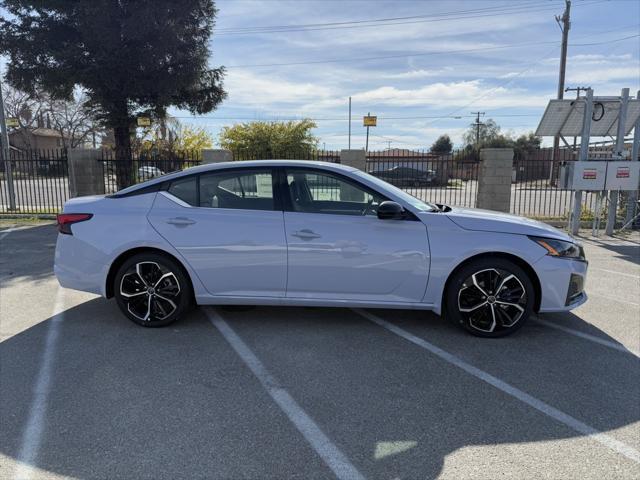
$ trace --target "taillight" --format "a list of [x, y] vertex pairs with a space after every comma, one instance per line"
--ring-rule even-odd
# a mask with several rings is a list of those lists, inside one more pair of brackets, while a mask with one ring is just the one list
[[72, 224], [81, 222], [86, 221], [92, 218], [93, 214], [77, 213], [70, 213], [68, 214], [58, 214], [57, 219], [58, 231], [63, 234], [72, 234], [71, 227]]

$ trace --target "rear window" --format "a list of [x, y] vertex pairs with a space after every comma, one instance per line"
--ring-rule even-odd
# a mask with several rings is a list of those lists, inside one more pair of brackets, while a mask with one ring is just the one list
[[197, 176], [192, 176], [173, 181], [168, 188], [168, 193], [169, 193], [192, 206], [198, 206], [197, 185]]

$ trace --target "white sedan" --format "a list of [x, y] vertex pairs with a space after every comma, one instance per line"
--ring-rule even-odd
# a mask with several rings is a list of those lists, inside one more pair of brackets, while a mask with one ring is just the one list
[[55, 273], [62, 286], [115, 298], [123, 313], [135, 323], [151, 327], [167, 325], [180, 317], [194, 304], [298, 305], [332, 307], [364, 307], [431, 310], [444, 315], [476, 336], [501, 336], [519, 329], [533, 312], [567, 311], [587, 301], [583, 287], [587, 269], [583, 248], [572, 237], [544, 223], [495, 212], [428, 204], [377, 178], [350, 167], [320, 162], [266, 160], [202, 165], [136, 185], [112, 195], [69, 199], [58, 219], [59, 230], [55, 258]]

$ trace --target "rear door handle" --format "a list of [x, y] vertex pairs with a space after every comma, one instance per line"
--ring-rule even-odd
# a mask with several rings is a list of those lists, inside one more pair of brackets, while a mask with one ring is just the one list
[[177, 226], [184, 226], [191, 225], [196, 223], [196, 221], [185, 217], [174, 217], [176, 218], [171, 218], [166, 221], [166, 223]]
[[307, 229], [303, 229], [292, 233], [291, 235], [298, 238], [307, 240], [319, 238], [321, 237], [321, 235], [316, 233], [311, 230]]

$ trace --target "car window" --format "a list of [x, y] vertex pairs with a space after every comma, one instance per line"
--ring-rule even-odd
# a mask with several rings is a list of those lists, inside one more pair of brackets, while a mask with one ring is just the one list
[[190, 177], [181, 178], [171, 182], [167, 192], [171, 194], [192, 206], [198, 206], [197, 193], [197, 177], [193, 176], [188, 176]]
[[271, 170], [258, 169], [227, 172], [223, 171], [207, 173], [200, 176], [200, 196], [199, 203], [201, 207], [256, 210], [274, 210], [273, 179]]
[[355, 182], [349, 181], [343, 177], [326, 172], [301, 170], [291, 170], [287, 172], [287, 184], [293, 210], [299, 212], [350, 215], [376, 215], [378, 205], [387, 198]]

